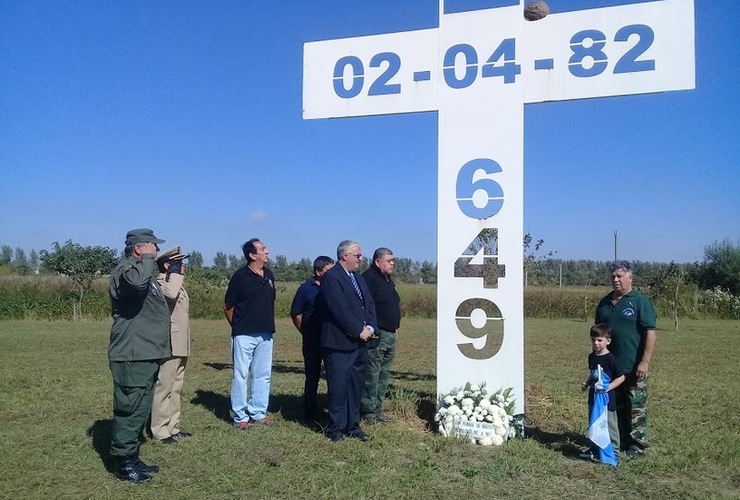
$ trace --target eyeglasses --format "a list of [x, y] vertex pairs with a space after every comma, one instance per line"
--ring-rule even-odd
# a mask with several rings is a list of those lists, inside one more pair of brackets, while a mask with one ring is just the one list
[[362, 254], [348, 254], [351, 255], [357, 259], [360, 260], [362, 258]]

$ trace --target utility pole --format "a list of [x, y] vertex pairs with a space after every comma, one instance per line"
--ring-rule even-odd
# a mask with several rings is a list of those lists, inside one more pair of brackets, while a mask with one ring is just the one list
[[562, 288], [562, 262], [560, 262], [559, 267], [559, 288]]
[[614, 232], [614, 261], [617, 261], [618, 259], [617, 245], [618, 241], [618, 232], [616, 229]]

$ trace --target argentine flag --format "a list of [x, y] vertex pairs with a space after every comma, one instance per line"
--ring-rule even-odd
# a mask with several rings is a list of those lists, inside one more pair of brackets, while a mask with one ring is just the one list
[[593, 399], [593, 405], [589, 417], [588, 438], [599, 448], [600, 462], [614, 466], [618, 464], [616, 453], [612, 445], [609, 433], [608, 422], [608, 410], [609, 396], [608, 392], [602, 392], [598, 389], [606, 389], [611, 381], [609, 375], [604, 373], [600, 365], [597, 365], [597, 369], [593, 371], [592, 376], [595, 381], [593, 388], [594, 392]]

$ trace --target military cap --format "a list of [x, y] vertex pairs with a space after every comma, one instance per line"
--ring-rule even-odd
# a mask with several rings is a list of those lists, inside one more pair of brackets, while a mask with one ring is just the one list
[[183, 260], [189, 257], [189, 255], [183, 254], [182, 255], [180, 246], [176, 246], [163, 252], [158, 256], [156, 260], [158, 264], [171, 261]]
[[154, 243], [156, 244], [163, 243], [165, 240], [160, 239], [155, 236], [152, 229], [146, 228], [139, 228], [137, 229], [133, 229], [128, 232], [126, 236], [125, 245], [131, 245], [143, 243]]

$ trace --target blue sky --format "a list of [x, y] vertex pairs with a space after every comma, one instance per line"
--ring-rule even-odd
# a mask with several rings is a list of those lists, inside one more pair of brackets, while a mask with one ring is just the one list
[[[398, 256], [436, 261], [437, 113], [310, 121], [301, 119], [303, 42], [436, 27], [438, 23], [438, 0], [218, 2], [190, 1], [144, 2], [0, 1], [0, 243], [35, 250], [48, 249], [54, 240], [122, 248], [127, 229], [150, 226], [168, 244], [202, 252], [209, 264], [217, 251], [240, 254], [240, 245], [251, 236], [262, 238], [274, 256], [282, 253], [292, 260], [335, 252], [337, 242], [348, 237], [362, 242], [366, 254], [379, 245], [391, 247]], [[619, 257], [640, 260], [691, 262], [702, 259], [705, 244], [726, 238], [740, 242], [740, 13], [706, 0], [696, 0], [696, 90], [669, 93], [527, 105], [525, 112], [525, 231], [545, 240], [545, 248], [566, 259], [611, 259], [614, 230], [619, 232]], [[553, 13], [635, 1], [550, 0]]]

